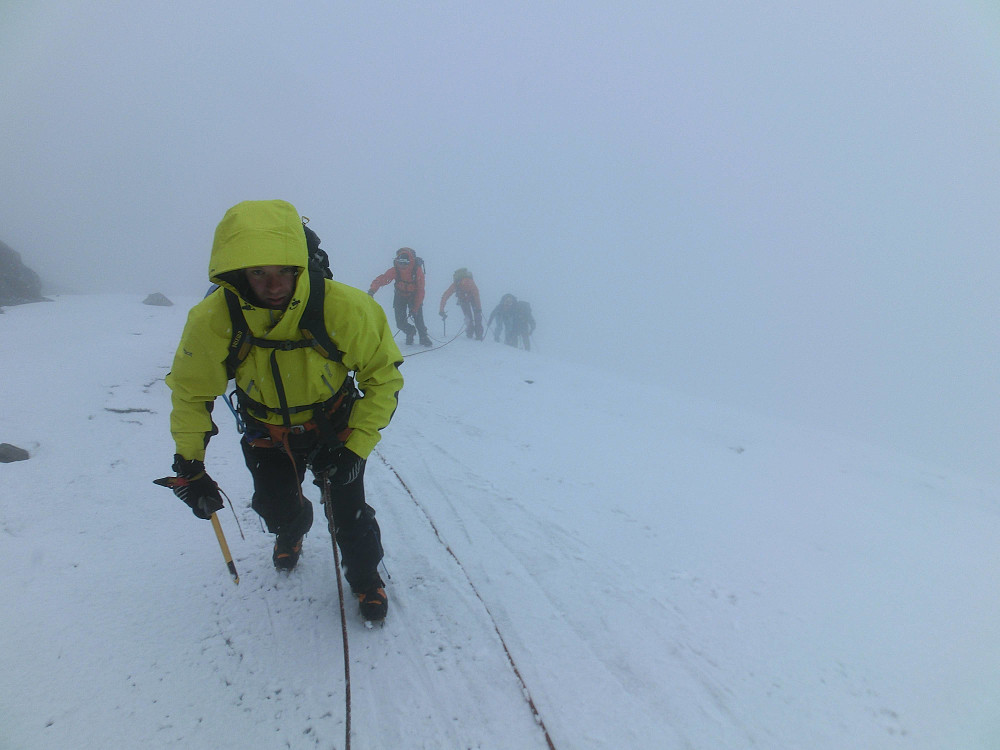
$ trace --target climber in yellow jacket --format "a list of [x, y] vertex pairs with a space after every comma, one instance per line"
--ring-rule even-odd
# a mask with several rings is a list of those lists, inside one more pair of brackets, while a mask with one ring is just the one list
[[301, 218], [291, 203], [276, 201], [246, 201], [228, 210], [215, 231], [208, 276], [218, 287], [191, 309], [166, 382], [172, 392], [171, 430], [176, 446], [173, 469], [185, 481], [174, 490], [199, 518], [207, 518], [223, 506], [219, 490], [204, 469], [207, 442], [217, 431], [211, 415], [215, 397], [225, 394], [229, 378], [235, 379], [239, 413], [247, 426], [240, 444], [254, 483], [252, 506], [276, 538], [272, 560], [277, 570], [291, 570], [296, 564], [313, 517], [312, 505], [300, 490], [307, 466], [320, 487], [327, 481], [336, 535], [348, 584], [359, 599], [364, 619], [384, 619], [388, 600], [377, 567], [384, 553], [374, 511], [366, 502], [363, 481], [366, 460], [394, 413], [403, 380], [398, 368], [403, 360], [381, 306], [364, 292], [307, 271], [308, 251]]

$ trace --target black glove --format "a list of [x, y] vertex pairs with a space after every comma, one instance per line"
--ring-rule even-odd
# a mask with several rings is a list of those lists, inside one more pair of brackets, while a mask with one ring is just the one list
[[439, 314], [442, 319], [446, 319], [447, 317], [447, 313], [443, 311], [440, 311]]
[[359, 476], [365, 460], [344, 446], [331, 450], [326, 445], [319, 445], [309, 458], [310, 467], [317, 478], [315, 484], [320, 485], [322, 476], [327, 476], [332, 484], [339, 485], [345, 485], [351, 483]]
[[182, 458], [179, 454], [175, 454], [173, 468], [177, 475], [178, 481], [172, 488], [175, 495], [184, 501], [198, 518], [207, 520], [211, 518], [212, 514], [223, 508], [224, 504], [217, 485], [206, 473], [204, 463], [198, 460], [189, 460]]

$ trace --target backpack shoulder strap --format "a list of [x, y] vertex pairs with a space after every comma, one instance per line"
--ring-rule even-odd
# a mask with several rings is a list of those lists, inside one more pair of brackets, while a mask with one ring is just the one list
[[225, 297], [231, 320], [232, 335], [225, 363], [229, 380], [233, 378], [238, 367], [248, 355], [254, 339], [250, 334], [249, 327], [241, 308], [239, 298], [230, 289], [224, 289]]
[[310, 291], [306, 306], [299, 323], [299, 327], [305, 337], [311, 340], [310, 345], [326, 358], [338, 362], [342, 361], [342, 353], [338, 350], [329, 336], [325, 323], [324, 311], [325, 277], [320, 273], [310, 271], [309, 279], [310, 285]]
[[299, 328], [307, 340], [298, 342], [274, 341], [255, 338], [251, 333], [242, 310], [239, 298], [229, 289], [224, 289], [225, 297], [231, 320], [232, 334], [228, 352], [225, 362], [229, 379], [234, 378], [237, 369], [249, 354], [251, 347], [255, 345], [278, 349], [290, 349], [310, 346], [327, 359], [338, 362], [342, 361], [342, 353], [336, 347], [330, 338], [325, 325], [324, 313], [325, 277], [323, 271], [310, 269], [310, 291], [302, 317], [299, 322]]

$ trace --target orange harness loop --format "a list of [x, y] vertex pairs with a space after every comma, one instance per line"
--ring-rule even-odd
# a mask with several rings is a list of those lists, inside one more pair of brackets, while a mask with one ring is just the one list
[[[259, 448], [287, 448], [288, 442], [287, 437], [293, 434], [298, 435], [310, 432], [319, 432], [319, 428], [314, 419], [305, 423], [288, 427], [262, 422], [257, 423], [268, 430], [269, 436], [256, 438], [249, 442], [251, 446]], [[347, 427], [337, 433], [336, 437], [343, 444], [352, 432], [352, 428]]]

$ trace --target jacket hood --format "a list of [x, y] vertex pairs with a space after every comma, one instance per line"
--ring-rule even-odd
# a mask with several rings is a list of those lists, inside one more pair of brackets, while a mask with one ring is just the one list
[[243, 275], [231, 272], [250, 267], [269, 265], [308, 267], [308, 253], [305, 233], [300, 215], [293, 205], [283, 200], [243, 201], [227, 211], [215, 231], [209, 266], [210, 282], [233, 288], [242, 294], [241, 284], [232, 283]]

